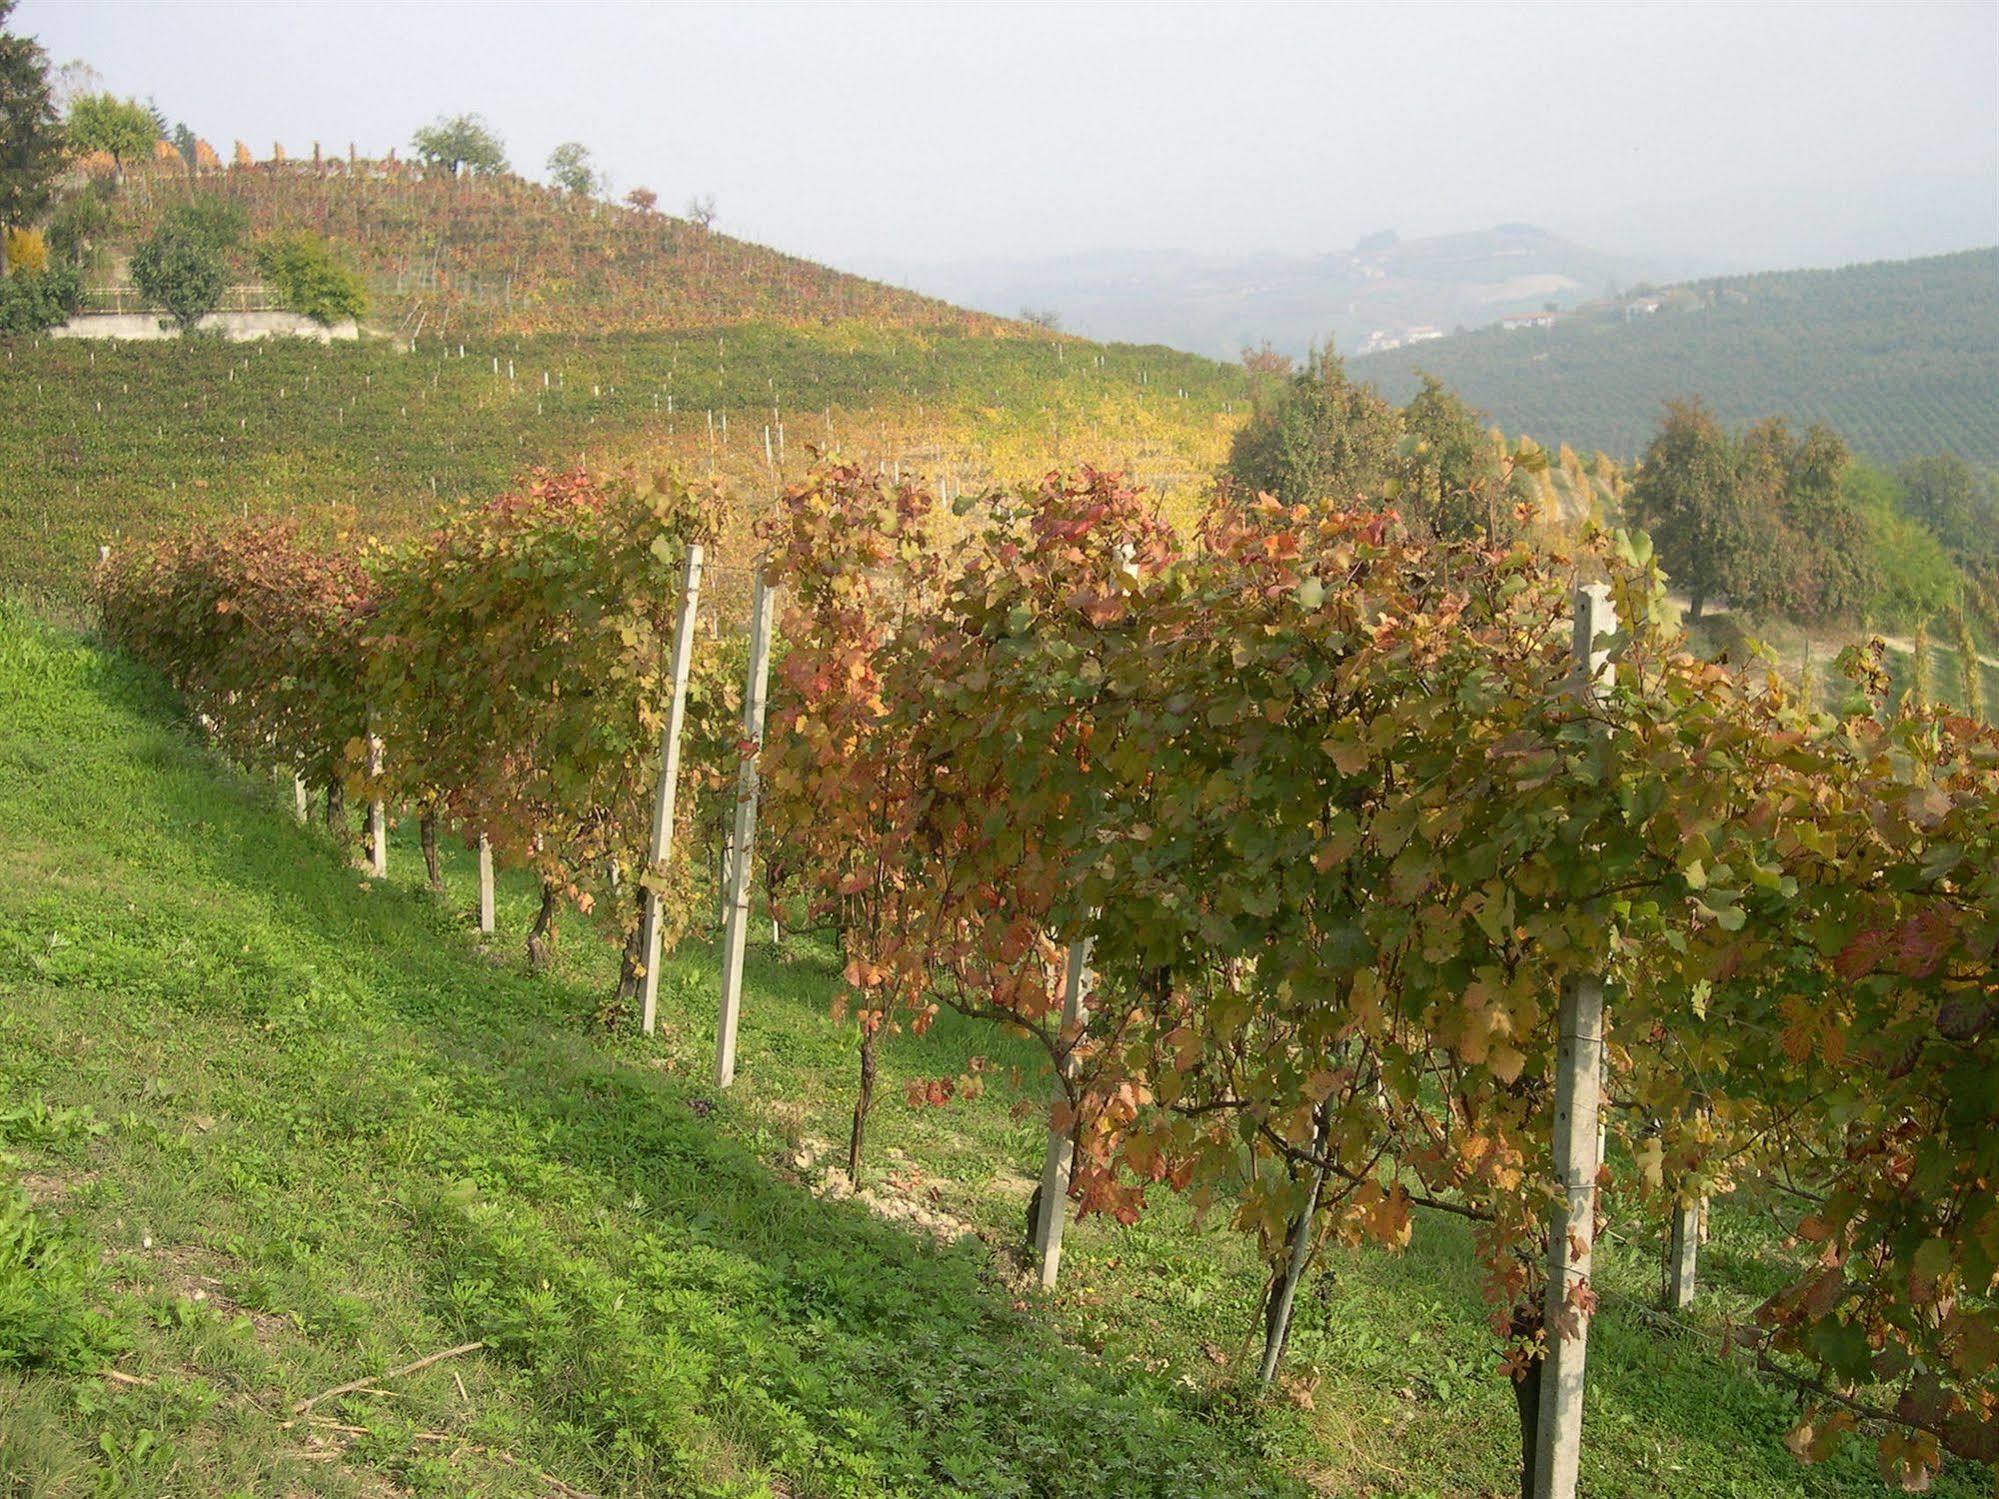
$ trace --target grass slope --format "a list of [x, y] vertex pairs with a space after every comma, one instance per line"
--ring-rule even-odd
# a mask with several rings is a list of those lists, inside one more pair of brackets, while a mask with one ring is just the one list
[[[615, 968], [611, 948], [572, 922], [552, 975], [528, 977], [515, 960], [531, 892], [503, 886], [500, 940], [483, 946], [465, 924], [470, 870], [456, 858], [443, 900], [421, 889], [406, 829], [385, 884], [355, 874], [321, 832], [294, 827], [271, 787], [245, 781], [192, 742], [151, 680], [71, 636], [0, 608], [0, 1183], [0, 1275], [0, 1492], [37, 1495], [470, 1494], [597, 1492], [754, 1495], [1234, 1495], [1292, 1491], [1424, 1495], [1509, 1493], [1513, 1422], [1459, 1225], [1426, 1222], [1406, 1255], [1334, 1254], [1303, 1298], [1287, 1400], [1254, 1402], [1242, 1383], [1258, 1270], [1236, 1236], [1161, 1200], [1138, 1226], [1075, 1225], [1055, 1297], [1024, 1291], [1014, 1248], [1038, 1143], [1046, 1078], [992, 1034], [946, 1017], [928, 1039], [891, 1041], [873, 1137], [875, 1212], [830, 1190], [818, 1162], [850, 1096], [851, 1036], [827, 1018], [833, 961], [809, 942], [752, 951], [737, 1088], [717, 1099], [707, 1085], [714, 997], [712, 948], [692, 941], [664, 972], [660, 1036], [605, 1035], [590, 1017]], [[1843, 1496], [1878, 1491], [1862, 1452], [1801, 1470], [1780, 1446], [1789, 1403], [1716, 1357], [1720, 1326], [1770, 1287], [1768, 1234], [1722, 1216], [1700, 1320], [1677, 1334], [1651, 1321], [1657, 1236], [1625, 1225], [1606, 1244], [1583, 1481], [1591, 1496]], [[902, 1082], [962, 1069], [975, 1053], [997, 1064], [987, 1096], [943, 1110], [905, 1108]], [[475, 1338], [487, 1345], [402, 1377], [383, 1372]], [[294, 1416], [296, 1401], [367, 1376], [373, 1383]], [[1939, 1493], [1977, 1493], [1971, 1476], [1947, 1472]]]
[[328, 346], [291, 339], [241, 347], [207, 339], [157, 345], [18, 340], [0, 357], [0, 535], [0, 586], [74, 602], [97, 547], [179, 520], [251, 513], [294, 513], [327, 530], [406, 531], [432, 515], [440, 501], [495, 494], [526, 466], [645, 460], [720, 471], [747, 501], [802, 473], [813, 445], [906, 464], [965, 486], [1035, 477], [1051, 463], [1093, 462], [1126, 470], [1156, 490], [1191, 489], [1221, 462], [1245, 385], [1240, 371], [1168, 350], [871, 329], [763, 326], [680, 333], [417, 342], [418, 353], [386, 339]]
[[1399, 401], [1416, 390], [1418, 369], [1437, 375], [1504, 429], [1630, 459], [1643, 451], [1668, 399], [1699, 394], [1731, 425], [1776, 415], [1829, 424], [1861, 453], [1889, 464], [1922, 454], [1952, 452], [1978, 466], [1999, 467], [1999, 250], [1980, 250], [1919, 260], [1717, 279], [1669, 290], [1658, 313], [1625, 321], [1621, 313], [1576, 314], [1547, 329], [1488, 329], [1351, 361], [1353, 371]]
[[129, 248], [148, 234], [168, 209], [192, 196], [225, 198], [243, 207], [252, 236], [307, 231], [329, 238], [369, 282], [376, 321], [455, 338], [482, 332], [532, 333], [688, 330], [733, 323], [825, 323], [860, 319], [878, 327], [1001, 334], [1023, 331], [1018, 324], [842, 272], [670, 216], [606, 204], [512, 176], [454, 179], [422, 175], [406, 164], [333, 160], [258, 163], [200, 174], [150, 167], [131, 170], [114, 196], [109, 248]]

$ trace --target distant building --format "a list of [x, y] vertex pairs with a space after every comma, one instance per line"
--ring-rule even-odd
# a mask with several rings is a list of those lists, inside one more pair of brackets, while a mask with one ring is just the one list
[[1504, 329], [1511, 330], [1552, 327], [1557, 320], [1557, 314], [1544, 311], [1516, 315], [1502, 318], [1500, 326]]
[[1372, 330], [1363, 341], [1359, 353], [1366, 354], [1385, 352], [1401, 347], [1403, 340], [1383, 330]]
[[1444, 331], [1433, 325], [1421, 325], [1406, 330], [1403, 341], [1410, 344], [1440, 339], [1445, 336]]
[[1662, 298], [1655, 296], [1645, 296], [1628, 301], [1623, 308], [1625, 320], [1630, 321], [1637, 317], [1655, 315], [1662, 307]]

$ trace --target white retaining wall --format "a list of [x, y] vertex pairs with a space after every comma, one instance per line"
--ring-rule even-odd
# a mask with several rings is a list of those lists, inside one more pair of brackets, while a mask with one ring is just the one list
[[[230, 341], [251, 341], [277, 336], [313, 338], [321, 343], [359, 339], [359, 327], [353, 319], [345, 319], [326, 327], [301, 314], [283, 311], [217, 312], [200, 319], [197, 332], [217, 332]], [[150, 341], [179, 337], [178, 331], [161, 314], [149, 313], [81, 313], [48, 333], [51, 338], [111, 339]]]

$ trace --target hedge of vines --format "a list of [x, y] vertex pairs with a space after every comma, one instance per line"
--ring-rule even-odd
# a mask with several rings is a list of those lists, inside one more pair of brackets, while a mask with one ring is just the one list
[[[643, 890], [662, 888], [670, 940], [689, 920], [703, 832], [719, 826], [737, 758], [738, 652], [714, 630], [696, 632], [682, 760], [695, 794], [684, 796], [672, 867], [649, 868], [650, 819], [668, 691], [667, 662], [687, 542], [706, 539], [720, 509], [714, 493], [662, 475], [603, 480], [551, 472], [494, 501], [459, 508], [427, 535], [393, 548], [359, 541], [346, 551], [316, 549], [285, 523], [180, 532], [104, 560], [95, 579], [104, 629], [115, 642], [161, 670], [235, 760], [327, 788], [329, 821], [342, 828], [348, 795], [383, 799], [419, 816], [433, 881], [438, 827], [487, 837], [499, 866], [533, 870], [543, 892], [529, 956], [545, 961], [557, 912], [565, 902], [583, 911], [623, 891], [622, 926], [635, 929]], [[383, 744], [381, 773], [369, 773], [369, 735]]]
[[[1609, 985], [1608, 1152], [1599, 1212], [1647, 1211], [1734, 1187], [1788, 1203], [1810, 1267], [1757, 1313], [1757, 1358], [1809, 1396], [1792, 1445], [1810, 1458], [1867, 1421], [1887, 1480], [1921, 1488], [1945, 1452], [1999, 1458], [1999, 975], [1999, 736], [1968, 719], [1885, 707], [1878, 655], [1850, 659], [1852, 712], [1812, 712], [1775, 675], [1695, 659], [1666, 618], [1663, 579], [1643, 538], [1593, 537], [1572, 556], [1412, 540], [1391, 515], [1218, 502], [1185, 536], [1115, 477], [1086, 471], [992, 503], [955, 544], [927, 491], [837, 467], [792, 492], [767, 528], [772, 571], [792, 600], [767, 752], [766, 813], [845, 942], [845, 999], [863, 1033], [854, 1164], [872, 1097], [874, 1036], [953, 1006], [1035, 1036], [1075, 1068], [1057, 1123], [1076, 1132], [1080, 1207], [1132, 1220], [1161, 1188], [1230, 1214], [1276, 1264], [1296, 1234], [1396, 1247], [1432, 1212], [1472, 1219], [1494, 1320], [1518, 1387], [1539, 1378], [1547, 1223], [1560, 1195], [1550, 1162], [1557, 1002], [1565, 983], [1600, 973]], [[1600, 696], [1576, 695], [1567, 622], [1575, 582], [1606, 579], [1622, 621]], [[1060, 948], [1088, 938], [1097, 974], [1087, 1028], [1061, 1026]], [[976, 1078], [940, 1078], [912, 1093], [939, 1104]], [[1579, 1282], [1561, 1315], [1594, 1303]]]
[[[1865, 1422], [1889, 1481], [1920, 1488], [1945, 1454], [1999, 1458], [1999, 976], [1999, 734], [1934, 710], [1888, 707], [1878, 655], [1853, 654], [1847, 712], [1800, 703], [1777, 675], [1694, 658], [1667, 617], [1662, 576], [1643, 538], [1591, 536], [1572, 555], [1416, 539], [1389, 513], [1217, 500], [1185, 535], [1118, 478], [1089, 470], [943, 514], [925, 488], [832, 464], [789, 492], [763, 526], [768, 575], [787, 597], [764, 761], [769, 872], [843, 943], [843, 998], [862, 1038], [849, 1167], [859, 1173], [882, 1033], [924, 1029], [945, 1005], [1034, 1037], [1068, 1066], [1055, 1124], [1075, 1134], [1079, 1206], [1133, 1221], [1161, 1189], [1226, 1214], [1278, 1264], [1297, 1241], [1402, 1246], [1431, 1213], [1468, 1218], [1515, 1387], [1532, 1388], [1550, 1331], [1543, 1322], [1558, 996], [1566, 983], [1601, 974], [1610, 994], [1602, 1214], [1643, 1213], [1729, 1189], [1770, 1197], [1811, 1251], [1803, 1274], [1763, 1303], [1751, 1338], [1759, 1361], [1808, 1395], [1792, 1445], [1813, 1458]], [[545, 476], [403, 548], [322, 555], [281, 527], [180, 535], [106, 562], [97, 581], [108, 633], [167, 673], [235, 756], [394, 800], [489, 838], [502, 861], [534, 869], [553, 907], [663, 884], [684, 920], [693, 859], [649, 870], [644, 841], [683, 548], [711, 525], [717, 498], [672, 480]], [[720, 824], [735, 763], [738, 644], [699, 639], [685, 761], [712, 794], [684, 801], [689, 824]], [[1566, 618], [1580, 577], [1606, 580], [1622, 624], [1599, 692], [1576, 693]], [[1087, 1026], [1063, 1025], [1058, 980], [1064, 947], [1088, 939], [1095, 973]], [[979, 1088], [977, 1073], [919, 1082], [909, 1101], [940, 1105]], [[365, 774], [370, 729], [391, 747], [380, 782]], [[1558, 1316], [1587, 1309], [1595, 1292], [1579, 1282]]]

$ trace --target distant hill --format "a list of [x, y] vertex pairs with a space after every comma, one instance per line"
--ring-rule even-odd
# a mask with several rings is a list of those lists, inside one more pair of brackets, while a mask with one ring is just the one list
[[1974, 464], [1999, 468], [1999, 248], [1923, 259], [1705, 280], [1585, 306], [1545, 327], [1492, 328], [1351, 361], [1351, 371], [1401, 401], [1418, 386], [1417, 370], [1435, 374], [1505, 429], [1626, 459], [1642, 452], [1669, 398], [1699, 394], [1731, 425], [1773, 415], [1828, 423], [1862, 454], [1883, 462], [1948, 451]]
[[257, 162], [190, 176], [178, 170], [134, 172], [114, 199], [113, 248], [130, 248], [173, 205], [195, 194], [219, 196], [243, 205], [253, 235], [311, 229], [340, 245], [370, 281], [376, 322], [400, 330], [540, 333], [670, 332], [735, 324], [826, 324], [858, 320], [877, 327], [1005, 335], [1019, 326], [778, 252], [675, 217], [572, 195], [510, 175], [456, 180], [420, 173], [404, 162], [334, 159]]
[[1391, 230], [1364, 238], [1349, 249], [1314, 255], [1203, 256], [1184, 252], [1102, 252], [1031, 261], [980, 261], [928, 266], [878, 262], [864, 267], [871, 273], [965, 305], [1009, 316], [1028, 308], [1053, 310], [1069, 331], [1098, 339], [1166, 344], [1228, 360], [1265, 341], [1294, 356], [1330, 340], [1346, 351], [1428, 329], [1444, 332], [1554, 305], [1569, 307], [1604, 294], [1612, 286], [1697, 269], [1636, 260], [1589, 249], [1531, 225], [1510, 224], [1484, 230], [1404, 240]]

